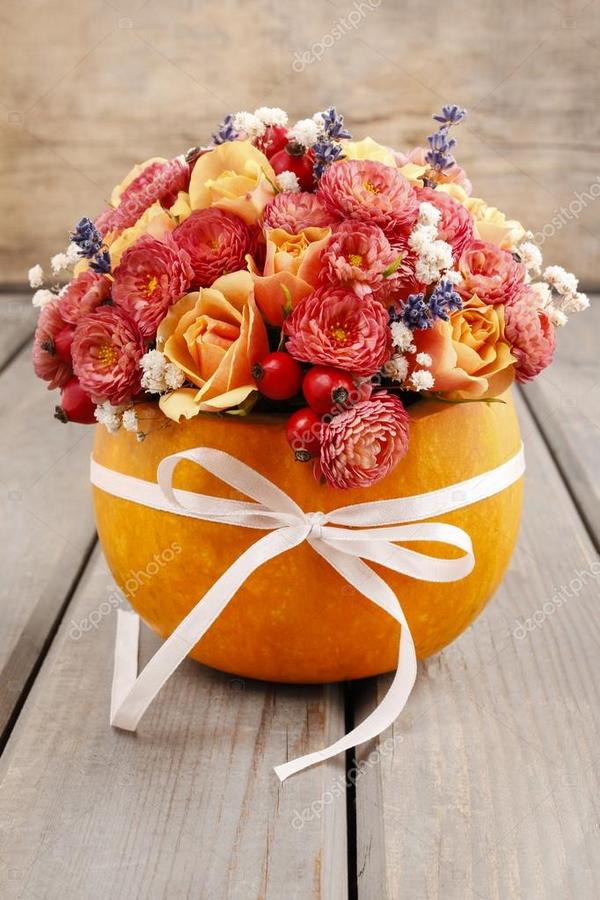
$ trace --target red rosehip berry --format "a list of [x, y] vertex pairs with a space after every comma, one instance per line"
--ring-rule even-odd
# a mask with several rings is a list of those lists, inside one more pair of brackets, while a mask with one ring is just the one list
[[277, 175], [285, 171], [293, 172], [297, 177], [302, 191], [310, 191], [314, 189], [315, 183], [313, 171], [314, 159], [314, 153], [297, 143], [288, 143], [286, 147], [273, 155], [270, 159], [271, 166]]
[[266, 129], [263, 135], [258, 138], [255, 145], [270, 159], [274, 155], [285, 148], [289, 140], [287, 129], [282, 126], [277, 126], [269, 125]]
[[95, 405], [89, 395], [83, 391], [77, 378], [73, 376], [66, 384], [61, 392], [61, 405], [57, 406], [55, 412], [55, 418], [64, 423], [71, 422], [75, 422], [81, 424], [94, 424], [96, 420], [94, 415]]
[[310, 407], [321, 416], [346, 407], [351, 403], [356, 394], [356, 389], [351, 375], [347, 372], [330, 367], [322, 366], [314, 366], [305, 374], [302, 385], [302, 390], [305, 398]]
[[320, 441], [321, 421], [319, 416], [310, 408], [306, 407], [296, 411], [289, 418], [286, 427], [286, 435], [288, 442], [293, 450], [297, 461], [306, 462], [315, 457], [319, 457], [320, 449]]
[[67, 363], [71, 363], [71, 348], [75, 327], [71, 325], [67, 325], [59, 331], [53, 341], [55, 354], [63, 361]]
[[295, 396], [300, 390], [303, 375], [301, 367], [297, 360], [285, 352], [277, 351], [268, 354], [259, 362], [252, 367], [252, 374], [255, 379], [262, 394], [272, 400], [284, 400]]

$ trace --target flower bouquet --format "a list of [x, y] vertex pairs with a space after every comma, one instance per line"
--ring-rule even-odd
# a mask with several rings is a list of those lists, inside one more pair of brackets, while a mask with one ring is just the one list
[[[356, 743], [377, 732], [402, 708], [414, 680], [414, 659], [439, 650], [472, 622], [504, 575], [520, 518], [522, 449], [509, 386], [535, 377], [552, 361], [556, 329], [589, 303], [575, 277], [557, 265], [543, 268], [541, 253], [521, 224], [471, 194], [471, 182], [453, 157], [454, 131], [466, 115], [458, 106], [444, 106], [426, 145], [405, 154], [366, 138], [355, 142], [334, 107], [289, 126], [284, 110], [267, 108], [227, 116], [208, 144], [174, 159], [154, 158], [134, 167], [112, 193], [108, 207], [94, 220], [82, 218], [71, 233], [69, 246], [51, 260], [52, 272], [72, 271], [68, 284], [47, 288], [39, 264], [28, 273], [40, 314], [33, 347], [34, 372], [61, 395], [55, 414], [62, 422], [98, 423], [92, 470], [99, 535], [114, 576], [135, 609], [167, 641], [136, 682], [116, 671], [112, 722], [132, 729], [165, 679], [187, 653], [210, 665], [241, 675], [287, 681], [324, 681], [365, 676], [398, 668], [389, 710], [346, 738]], [[177, 559], [146, 574], [166, 547], [177, 547]], [[135, 639], [136, 616], [120, 622], [121, 640]]]

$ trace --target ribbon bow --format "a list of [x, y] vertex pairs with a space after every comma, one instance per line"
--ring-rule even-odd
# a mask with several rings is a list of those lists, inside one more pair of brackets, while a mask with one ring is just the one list
[[[267, 561], [306, 541], [349, 583], [401, 625], [398, 666], [390, 688], [378, 707], [356, 728], [326, 748], [274, 767], [280, 780], [377, 736], [397, 718], [411, 693], [417, 673], [415, 646], [398, 598], [384, 580], [363, 561], [368, 560], [405, 575], [430, 582], [452, 582], [470, 574], [475, 564], [471, 539], [463, 529], [446, 523], [418, 521], [455, 510], [497, 493], [516, 481], [524, 471], [523, 449], [502, 466], [461, 483], [417, 496], [355, 504], [327, 512], [306, 512], [280, 488], [241, 461], [221, 450], [202, 447], [166, 456], [158, 466], [158, 485], [110, 470], [91, 459], [91, 481], [97, 487], [116, 496], [154, 508], [206, 521], [234, 525], [267, 531], [232, 564], [186, 616], [138, 676], [137, 663], [139, 620], [137, 614], [119, 610], [111, 707], [111, 725], [134, 732], [142, 716], [165, 682], [215, 621], [250, 574]], [[173, 488], [173, 472], [182, 460], [194, 462], [254, 502], [218, 498]], [[455, 559], [439, 559], [396, 544], [419, 541], [436, 542], [462, 550], [464, 555]]]

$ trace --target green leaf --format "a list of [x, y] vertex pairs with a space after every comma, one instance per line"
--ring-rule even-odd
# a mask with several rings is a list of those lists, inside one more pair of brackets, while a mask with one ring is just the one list
[[285, 298], [285, 303], [282, 307], [284, 319], [291, 313], [292, 309], [292, 297], [291, 293], [289, 289], [285, 284], [281, 284], [281, 288]]
[[382, 274], [384, 278], [388, 278], [398, 270], [406, 254], [402, 253], [386, 268]]
[[259, 391], [252, 391], [247, 397], [238, 407], [226, 410], [224, 412], [230, 415], [245, 416], [249, 415], [256, 404], [260, 396]]

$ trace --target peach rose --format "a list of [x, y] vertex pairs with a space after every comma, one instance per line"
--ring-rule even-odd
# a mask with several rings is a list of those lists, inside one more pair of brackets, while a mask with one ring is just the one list
[[294, 307], [317, 286], [320, 273], [320, 256], [331, 235], [331, 229], [324, 227], [308, 227], [294, 234], [280, 228], [265, 230], [266, 254], [263, 272], [260, 274], [252, 257], [247, 257], [248, 265], [253, 278], [256, 302], [267, 321], [274, 325], [282, 325], [285, 317], [284, 310], [290, 301]]
[[192, 210], [216, 206], [237, 215], [250, 225], [254, 224], [262, 214], [266, 206], [274, 197], [276, 176], [267, 158], [255, 147], [247, 141], [231, 141], [220, 145], [199, 157], [194, 166], [189, 187], [190, 206]]
[[217, 412], [233, 408], [243, 402], [257, 387], [251, 372], [252, 366], [269, 352], [266, 328], [254, 301], [252, 277], [245, 270], [221, 276], [211, 287], [188, 294], [172, 306], [157, 330], [157, 346], [168, 359], [184, 371], [186, 378], [195, 388], [181, 388], [161, 397], [160, 406], [165, 415], [177, 422], [183, 416], [190, 418], [201, 412]]
[[437, 320], [432, 328], [414, 332], [414, 341], [417, 353], [428, 353], [432, 360], [430, 370], [435, 380], [433, 390], [447, 395], [451, 399], [473, 399], [497, 396], [507, 389], [514, 379], [515, 372], [514, 365], [515, 361], [504, 333], [504, 309], [502, 305], [486, 305], [475, 295], [462, 308], [451, 315], [449, 321]]

